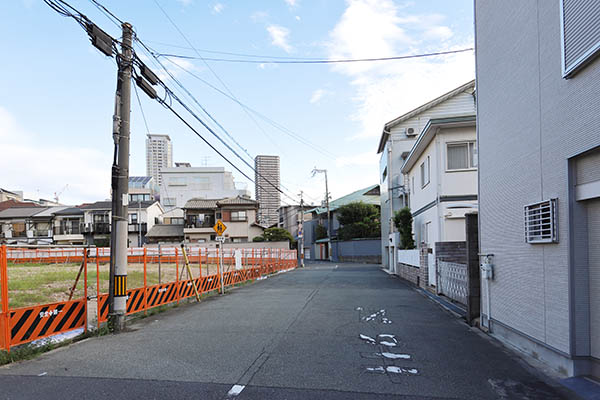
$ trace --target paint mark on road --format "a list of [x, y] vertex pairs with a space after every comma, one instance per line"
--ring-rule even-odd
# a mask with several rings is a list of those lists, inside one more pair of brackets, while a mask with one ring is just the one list
[[372, 338], [366, 335], [361, 334], [359, 335], [360, 339], [361, 339], [370, 343], [370, 344], [374, 344], [376, 343], [375, 339]]
[[239, 395], [243, 390], [245, 387], [245, 385], [234, 385], [230, 390], [227, 395], [230, 397], [235, 397]]
[[387, 373], [390, 374], [394, 374], [415, 375], [418, 373], [418, 370], [414, 368], [406, 368], [395, 366], [386, 366], [388, 367], [380, 366], [375, 367], [367, 367], [365, 371], [369, 372], [385, 374]]
[[47, 372], [43, 372], [37, 375], [39, 377], [47, 375]]
[[411, 355], [407, 354], [402, 354], [387, 352], [384, 352], [380, 353], [376, 353], [377, 356], [383, 357], [387, 359], [411, 359]]

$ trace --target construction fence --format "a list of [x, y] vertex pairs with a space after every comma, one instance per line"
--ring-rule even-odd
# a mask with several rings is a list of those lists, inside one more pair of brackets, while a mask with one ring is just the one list
[[[110, 248], [20, 248], [3, 245], [0, 250], [0, 348], [9, 351], [11, 347], [49, 337], [57, 334], [78, 330], [86, 331], [90, 326], [99, 328], [108, 318], [109, 304], [108, 299]], [[143, 312], [166, 304], [177, 303], [195, 295], [194, 285], [200, 295], [297, 267], [297, 255], [295, 250], [274, 249], [186, 248], [186, 254], [190, 269], [185, 266], [185, 256], [179, 247], [163, 247], [159, 248], [128, 248], [127, 305], [127, 315]]]

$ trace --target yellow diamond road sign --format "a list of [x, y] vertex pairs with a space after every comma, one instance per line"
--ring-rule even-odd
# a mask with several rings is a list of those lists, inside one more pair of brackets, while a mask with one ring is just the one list
[[223, 233], [227, 228], [223, 222], [219, 219], [216, 223], [213, 228], [216, 233], [217, 233], [220, 237]]

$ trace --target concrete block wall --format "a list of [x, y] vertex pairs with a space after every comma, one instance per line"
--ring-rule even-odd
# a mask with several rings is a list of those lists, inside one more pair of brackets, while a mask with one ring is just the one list
[[436, 264], [438, 260], [463, 264], [467, 264], [467, 247], [465, 241], [454, 241], [452, 242], [436, 242], [435, 244]]

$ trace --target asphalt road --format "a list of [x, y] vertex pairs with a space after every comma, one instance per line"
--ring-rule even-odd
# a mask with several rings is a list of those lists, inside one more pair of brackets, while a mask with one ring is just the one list
[[130, 332], [88, 339], [43, 355], [35, 359], [0, 368], [0, 398], [7, 399], [83, 399], [130, 398], [151, 399], [228, 399], [238, 392], [237, 399], [538, 399], [550, 400], [566, 397], [551, 381], [543, 380], [513, 356], [396, 278], [388, 275], [373, 265], [343, 264], [319, 264], [271, 277], [196, 304], [184, 305], [133, 324]]

